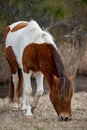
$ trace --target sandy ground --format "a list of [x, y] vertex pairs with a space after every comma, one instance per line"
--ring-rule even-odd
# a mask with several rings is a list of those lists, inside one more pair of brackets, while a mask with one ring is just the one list
[[23, 112], [19, 110], [12, 110], [12, 109], [8, 107], [7, 103], [8, 99], [7, 98], [1, 99], [0, 100], [0, 130], [87, 130], [87, 92], [78, 92], [80, 93], [75, 93], [72, 101], [73, 115], [73, 120], [68, 122], [60, 121], [59, 120], [56, 113], [53, 108], [52, 104], [50, 102], [48, 93], [40, 98], [37, 108], [35, 110], [34, 114], [34, 118], [30, 118], [26, 117], [25, 116]]

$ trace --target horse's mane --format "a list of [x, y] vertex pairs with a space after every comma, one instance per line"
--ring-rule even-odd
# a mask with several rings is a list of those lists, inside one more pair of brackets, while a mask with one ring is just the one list
[[67, 74], [64, 67], [60, 54], [59, 50], [57, 50], [52, 44], [51, 46], [53, 57], [56, 67], [59, 78], [61, 87], [61, 94], [64, 95], [68, 93], [69, 89], [71, 83]]

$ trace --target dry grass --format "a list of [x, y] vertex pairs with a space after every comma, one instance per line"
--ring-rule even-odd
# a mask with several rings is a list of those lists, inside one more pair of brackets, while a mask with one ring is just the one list
[[59, 121], [57, 115], [54, 110], [52, 104], [50, 102], [48, 94], [41, 97], [37, 107], [34, 113], [34, 118], [31, 118], [33, 119], [24, 116], [24, 113], [19, 110], [16, 110], [14, 111], [6, 105], [7, 103], [7, 98], [3, 99], [0, 99], [0, 130], [87, 130], [87, 93], [85, 92], [80, 92], [82, 93], [78, 93], [74, 94], [73, 101], [72, 99], [73, 116], [73, 120], [71, 121], [66, 122], [62, 121]]

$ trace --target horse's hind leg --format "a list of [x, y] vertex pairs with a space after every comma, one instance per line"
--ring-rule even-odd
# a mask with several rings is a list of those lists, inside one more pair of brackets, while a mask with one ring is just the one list
[[27, 73], [23, 72], [23, 78], [24, 82], [23, 91], [23, 95], [22, 108], [20, 109], [25, 110], [26, 110], [26, 116], [33, 116], [32, 111], [31, 113], [30, 99], [32, 91], [31, 82], [31, 78], [30, 80], [31, 76], [31, 72], [29, 73]]
[[[16, 108], [20, 107], [21, 103], [20, 100], [22, 88], [22, 84], [23, 80], [22, 74], [20, 70], [18, 70], [15, 74], [11, 74], [11, 78], [9, 86], [9, 98], [11, 105], [11, 106]], [[13, 104], [12, 102], [13, 100]]]
[[34, 110], [37, 106], [37, 102], [38, 104], [39, 99], [42, 95], [44, 90], [43, 87], [43, 74], [40, 72], [39, 72], [35, 73], [37, 87], [37, 90], [33, 101], [31, 105], [32, 107], [32, 114]]
[[17, 88], [19, 79], [18, 74], [18, 70], [19, 66], [14, 52], [11, 46], [8, 46], [5, 50], [5, 55], [9, 65], [11, 73], [11, 78], [9, 86], [9, 97], [10, 101], [16, 100], [17, 94], [16, 96], [17, 90]]

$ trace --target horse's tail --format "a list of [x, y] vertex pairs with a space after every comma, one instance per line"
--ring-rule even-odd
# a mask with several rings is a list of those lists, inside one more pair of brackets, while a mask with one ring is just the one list
[[56, 66], [57, 71], [60, 82], [61, 86], [61, 90], [62, 94], [68, 93], [67, 92], [68, 89], [69, 91], [70, 81], [65, 70], [62, 60], [60, 54], [59, 50], [56, 49], [58, 48], [55, 48], [52, 44], [51, 48], [53, 53], [52, 52], [54, 62]]

